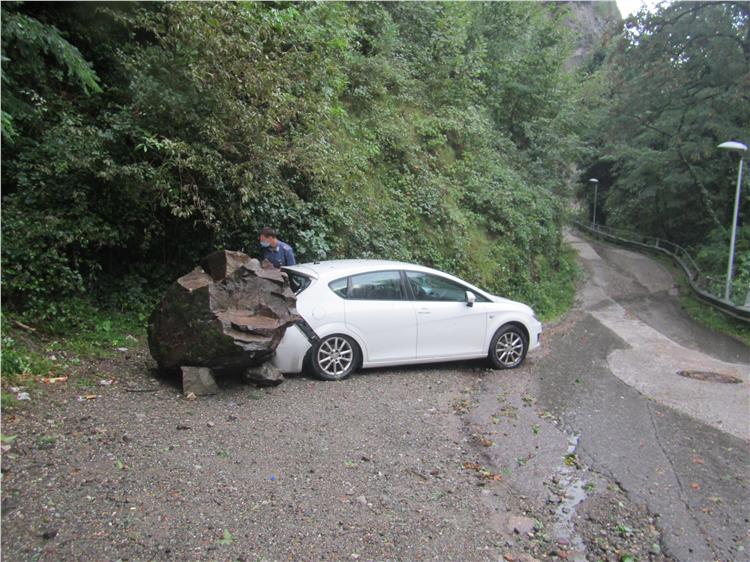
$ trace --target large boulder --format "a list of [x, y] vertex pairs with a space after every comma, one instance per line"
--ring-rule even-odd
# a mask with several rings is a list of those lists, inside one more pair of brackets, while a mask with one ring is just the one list
[[[211, 375], [224, 371], [242, 371], [259, 366], [271, 357], [288, 327], [300, 319], [295, 307], [296, 299], [290, 288], [286, 274], [266, 262], [262, 265], [242, 252], [218, 251], [203, 259], [201, 265], [172, 284], [150, 317], [148, 329], [149, 350], [161, 369], [173, 371], [187, 367], [202, 367], [210, 369]], [[197, 380], [204, 380], [205, 376], [197, 378], [191, 376], [191, 385]]]

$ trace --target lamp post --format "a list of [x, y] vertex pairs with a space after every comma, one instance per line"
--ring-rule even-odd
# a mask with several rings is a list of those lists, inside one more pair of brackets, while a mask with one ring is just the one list
[[733, 267], [738, 219], [743, 167], [743, 159], [747, 146], [741, 143], [734, 141], [728, 141], [717, 146], [720, 148], [740, 152], [740, 159], [737, 183], [734, 206], [733, 218], [731, 235], [729, 261], [728, 260], [727, 276], [725, 290], [725, 300], [730, 301]]
[[595, 178], [591, 178], [588, 182], [593, 183], [595, 190], [595, 194], [593, 212], [593, 227], [596, 228], [596, 212], [597, 206], [598, 190], [598, 186], [599, 180]]

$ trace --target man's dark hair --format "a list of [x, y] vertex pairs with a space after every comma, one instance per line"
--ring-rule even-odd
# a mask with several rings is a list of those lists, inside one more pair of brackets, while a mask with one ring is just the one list
[[276, 232], [274, 229], [268, 226], [264, 226], [260, 231], [260, 235], [266, 237], [271, 237], [275, 238], [277, 237]]

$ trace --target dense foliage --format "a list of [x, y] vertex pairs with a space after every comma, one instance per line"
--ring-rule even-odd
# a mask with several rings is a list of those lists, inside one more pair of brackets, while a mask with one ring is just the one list
[[567, 184], [580, 144], [571, 124], [574, 82], [563, 67], [569, 48], [562, 5], [499, 3], [238, 3], [4, 3], [2, 7], [3, 242], [4, 304], [39, 318], [64, 317], [71, 303], [89, 294], [121, 307], [142, 301], [211, 250], [225, 247], [257, 252], [257, 231], [264, 223], [276, 226], [302, 259], [373, 256], [411, 260], [452, 271], [503, 295], [526, 299], [546, 313], [559, 307], [573, 272], [561, 244], [562, 202], [553, 194]]
[[[737, 140], [750, 145], [750, 4], [739, 2], [676, 2], [660, 6], [655, 12], [644, 11], [626, 21], [624, 33], [610, 43], [608, 57], [600, 67], [593, 65], [589, 79], [589, 109], [592, 115], [591, 142], [596, 148], [582, 179], [598, 177], [600, 181], [598, 217], [610, 225], [662, 237], [692, 249], [704, 270], [715, 276], [717, 293], [723, 285], [726, 270], [739, 157], [717, 148], [722, 141]], [[750, 286], [750, 195], [746, 182], [740, 212], [742, 226], [738, 236], [734, 300], [742, 303]]]

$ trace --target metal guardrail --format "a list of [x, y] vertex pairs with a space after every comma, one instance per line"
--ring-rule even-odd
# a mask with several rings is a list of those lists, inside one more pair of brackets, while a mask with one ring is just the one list
[[736, 305], [711, 292], [711, 278], [703, 274], [690, 254], [681, 246], [659, 238], [642, 235], [621, 229], [617, 229], [601, 225], [592, 225], [573, 220], [573, 225], [580, 229], [593, 235], [616, 243], [633, 246], [666, 254], [676, 261], [685, 273], [690, 287], [697, 297], [722, 312], [745, 322], [750, 322], [750, 307]]

